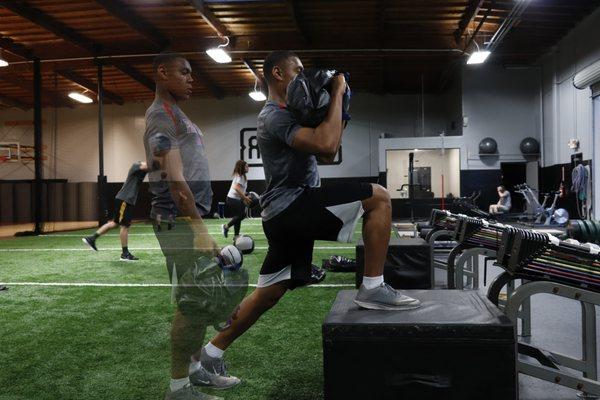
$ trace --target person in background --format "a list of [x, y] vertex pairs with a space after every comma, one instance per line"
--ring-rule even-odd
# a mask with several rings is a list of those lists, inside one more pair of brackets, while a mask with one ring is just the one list
[[238, 160], [235, 165], [233, 173], [233, 180], [226, 199], [226, 205], [233, 215], [233, 218], [226, 224], [222, 225], [223, 234], [227, 239], [229, 230], [233, 225], [234, 229], [234, 240], [240, 235], [241, 221], [246, 217], [246, 206], [251, 203], [251, 199], [246, 195], [247, 185], [247, 179], [246, 175], [249, 170], [248, 164], [242, 160]]
[[128, 235], [132, 217], [133, 208], [136, 204], [140, 186], [148, 171], [147, 162], [139, 161], [134, 163], [129, 170], [127, 177], [122, 187], [115, 197], [115, 210], [113, 220], [106, 223], [96, 231], [93, 235], [82, 238], [82, 241], [95, 251], [98, 251], [96, 244], [96, 239], [110, 230], [120, 226], [120, 239], [122, 247], [122, 253], [119, 260], [126, 261], [134, 261], [139, 259], [128, 251]]
[[498, 202], [489, 206], [489, 213], [495, 215], [499, 214], [508, 213], [512, 207], [511, 202], [511, 196], [509, 191], [502, 185], [497, 187], [497, 191], [499, 196]]

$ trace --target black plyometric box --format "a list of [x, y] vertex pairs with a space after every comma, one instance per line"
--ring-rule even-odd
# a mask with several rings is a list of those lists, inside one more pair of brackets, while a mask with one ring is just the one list
[[[390, 240], [386, 259], [384, 267], [384, 281], [396, 289], [429, 289], [433, 287], [432, 249], [430, 244], [421, 238], [400, 238], [392, 237]], [[363, 239], [361, 237], [356, 246], [356, 271], [355, 280], [357, 289], [362, 282], [364, 271], [365, 256]]]
[[408, 400], [517, 400], [518, 394], [516, 334], [512, 323], [496, 306], [475, 291], [439, 290], [404, 292], [410, 296], [418, 299], [423, 303], [419, 309], [400, 311], [378, 311], [361, 309], [353, 303], [357, 290], [340, 291], [322, 327], [324, 367], [324, 400], [368, 399], [373, 400], [403, 399]]

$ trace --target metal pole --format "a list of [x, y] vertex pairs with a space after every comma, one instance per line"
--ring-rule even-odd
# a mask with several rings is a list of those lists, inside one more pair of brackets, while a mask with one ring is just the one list
[[107, 220], [107, 214], [105, 196], [105, 191], [106, 177], [104, 174], [104, 160], [103, 137], [103, 78], [103, 67], [101, 62], [97, 61], [97, 78], [98, 88], [97, 92], [98, 112], [98, 139], [99, 163], [98, 188], [98, 218], [99, 226], [103, 225]]
[[41, 66], [39, 58], [35, 58], [33, 64], [34, 80], [33, 84], [34, 94], [34, 167], [35, 171], [34, 192], [34, 213], [35, 223], [34, 234], [38, 235], [42, 233], [42, 155], [41, 151], [42, 147], [42, 108], [41, 97], [42, 93], [41, 76]]
[[421, 123], [422, 135], [424, 138], [425, 134], [425, 117], [424, 96], [424, 76], [425, 75], [421, 74]]
[[410, 219], [413, 224], [415, 220], [414, 217], [414, 153], [410, 151], [409, 156], [409, 168], [408, 172], [409, 184], [409, 189], [410, 209]]

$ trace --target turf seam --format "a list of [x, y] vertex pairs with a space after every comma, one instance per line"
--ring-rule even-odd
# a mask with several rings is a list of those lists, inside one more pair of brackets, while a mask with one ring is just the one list
[[[126, 288], [133, 287], [172, 287], [172, 284], [166, 283], [112, 283], [90, 282], [0, 282], [0, 285], [11, 286], [51, 286], [74, 287], [122, 287]], [[305, 286], [311, 288], [328, 288], [349, 287], [353, 287], [356, 285], [348, 284], [318, 284], [316, 285], [311, 285]], [[257, 288], [257, 284], [248, 284], [249, 287]]]

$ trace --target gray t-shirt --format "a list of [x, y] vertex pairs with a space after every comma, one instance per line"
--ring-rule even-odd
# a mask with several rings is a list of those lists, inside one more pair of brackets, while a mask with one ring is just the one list
[[274, 102], [268, 100], [258, 116], [257, 127], [257, 137], [265, 174], [266, 184], [266, 191], [261, 197], [262, 217], [264, 221], [272, 218], [287, 208], [303, 191], [307, 187], [316, 187], [320, 185], [320, 181], [317, 166], [317, 161], [315, 155], [302, 152], [291, 147], [294, 138], [301, 126], [297, 124], [291, 112]]
[[159, 213], [164, 219], [174, 217], [178, 215], [175, 204], [170, 194], [168, 178], [163, 170], [159, 169], [153, 155], [156, 152], [171, 150], [179, 150], [181, 157], [184, 178], [193, 193], [197, 209], [202, 216], [208, 214], [211, 208], [212, 196], [209, 168], [201, 131], [195, 124], [191, 122], [177, 105], [168, 103], [161, 100], [155, 100], [146, 112], [146, 130], [144, 136], [144, 143], [148, 165], [150, 170], [148, 174], [152, 199], [151, 217], [155, 218]]
[[128, 172], [127, 177], [122, 187], [118, 193], [117, 192], [116, 198], [125, 202], [131, 205], [135, 205], [138, 195], [140, 186], [144, 179], [146, 175], [146, 171], [141, 170], [141, 162], [135, 162], [131, 167]]

